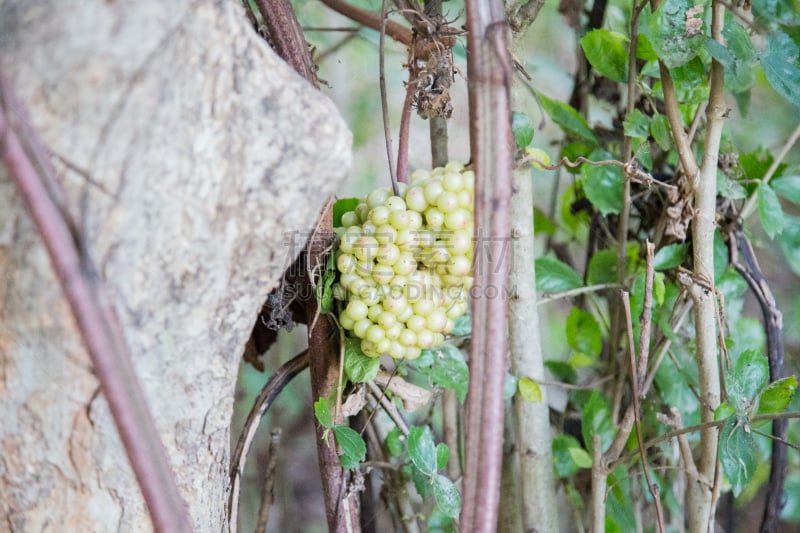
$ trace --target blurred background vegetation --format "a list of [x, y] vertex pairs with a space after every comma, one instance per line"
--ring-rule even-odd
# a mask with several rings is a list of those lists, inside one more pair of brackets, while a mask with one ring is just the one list
[[[353, 132], [354, 165], [351, 177], [339, 194], [343, 197], [362, 196], [378, 186], [389, 185], [379, 90], [379, 32], [359, 26], [314, 0], [294, 0], [293, 5], [314, 53], [323, 90], [335, 103]], [[266, 462], [270, 429], [282, 428], [273, 507], [268, 531], [326, 531], [312, 424], [312, 402], [307, 373], [303, 373], [284, 390], [265, 419], [250, 458], [242, 494], [240, 520], [242, 531], [254, 530]], [[554, 160], [560, 157], [561, 131], [538, 107], [533, 92], [566, 102], [572, 92], [580, 37], [559, 12], [557, 2], [546, 2], [517, 58], [531, 76], [530, 89], [523, 89], [526, 111], [537, 125], [534, 146], [545, 150]], [[784, 317], [787, 374], [796, 374], [799, 368], [800, 338], [800, 230], [793, 242], [790, 235], [771, 241], [752, 217], [748, 227], [764, 274], [770, 283]], [[798, 125], [800, 113], [770, 88], [760, 70], [745, 110], [729, 98], [733, 111], [726, 125], [729, 140], [739, 153], [755, 153], [762, 147], [774, 154]], [[241, 368], [232, 434], [234, 444], [254, 397], [274, 370], [305, 347], [305, 326], [299, 324], [292, 332], [282, 331], [278, 341], [264, 358], [266, 370], [263, 374], [244, 363]], [[454, 50], [460, 74], [452, 91], [454, 112], [448, 123], [450, 160], [469, 161], [465, 42], [463, 36]], [[387, 38], [385, 55], [389, 113], [395, 149], [407, 71], [403, 67], [407, 57], [406, 48]], [[753, 483], [736, 501], [722, 501], [722, 512], [730, 514], [724, 524], [736, 519], [739, 531], [751, 531], [759, 522], [763, 502], [759, 502], [757, 491], [768, 475], [768, 461], [762, 461]], [[543, 342], [547, 360], [567, 360], [569, 353], [563, 326], [571, 307], [567, 300], [548, 304], [542, 316]], [[574, 181], [574, 175], [563, 171], [532, 171], [538, 209], [559, 221], [560, 197]], [[800, 453], [790, 448], [784, 518], [800, 525]], [[411, 168], [430, 167], [430, 146], [427, 122], [413, 114], [409, 159]], [[745, 297], [739, 333], [763, 343], [760, 309], [750, 294]], [[586, 235], [557, 228], [553, 239], [567, 246], [577, 265], [583, 265], [586, 252]], [[606, 10], [605, 27], [627, 34], [628, 2], [611, 0]], [[603, 124], [610, 128], [610, 112], [601, 101], [592, 98], [588, 118], [590, 125]], [[452, 0], [442, 5], [448, 20], [464, 20], [463, 2]], [[790, 174], [800, 175], [800, 150], [794, 148], [785, 159]], [[351, 0], [352, 4], [378, 12], [381, 0]], [[797, 424], [790, 424], [789, 442], [800, 443]], [[540, 253], [546, 253], [547, 235], [541, 235], [537, 244]], [[797, 206], [783, 204], [786, 214], [800, 216]], [[768, 441], [760, 439], [763, 457], [768, 453]], [[800, 410], [797, 397], [789, 410]], [[555, 396], [550, 402], [566, 401]], [[739, 315], [735, 308], [727, 314]]]

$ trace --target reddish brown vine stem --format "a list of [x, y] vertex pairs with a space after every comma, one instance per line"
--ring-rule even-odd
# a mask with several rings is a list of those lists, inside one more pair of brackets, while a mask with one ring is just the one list
[[272, 46], [276, 53], [288, 63], [295, 71], [312, 84], [315, 88], [319, 88], [319, 83], [316, 74], [316, 67], [310, 56], [302, 29], [288, 0], [254, 0], [262, 16]]
[[181, 497], [173, 473], [132, 365], [129, 353], [115, 315], [102, 296], [103, 292], [91, 267], [80, 252], [80, 237], [73, 232], [47, 184], [56, 184], [55, 174], [48, 160], [35, 155], [46, 153], [38, 136], [30, 125], [26, 113], [14, 94], [11, 86], [0, 71], [0, 154], [38, 229], [88, 352], [149, 511], [155, 531], [188, 532], [192, 530], [186, 506]]
[[510, 200], [512, 192], [512, 137], [510, 123], [510, 91], [511, 69], [503, 4], [500, 0], [466, 0], [468, 39], [468, 65], [471, 151], [476, 173], [475, 200], [475, 227], [478, 246], [475, 257], [475, 290], [473, 305], [469, 395], [467, 409], [466, 460], [460, 530], [472, 532], [490, 532], [496, 529], [499, 498], [504, 413], [503, 388], [508, 347], [507, 316], [507, 303], [501, 295], [507, 294], [508, 258], [502, 255], [510, 234]]
[[[377, 31], [380, 31], [381, 23], [381, 19], [380, 15], [354, 6], [342, 0], [321, 0], [325, 5], [337, 12], [361, 24]], [[402, 25], [392, 21], [387, 21], [385, 27], [386, 34], [395, 40], [407, 46], [411, 46], [412, 42], [412, 35], [410, 30]]]

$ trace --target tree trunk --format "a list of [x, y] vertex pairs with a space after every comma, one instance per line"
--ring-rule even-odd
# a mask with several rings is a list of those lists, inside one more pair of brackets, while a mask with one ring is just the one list
[[[191, 0], [164, 2], [45, 1], [36, 3], [0, 0], [0, 66], [30, 111], [32, 122], [51, 151], [67, 206], [120, 321], [148, 401], [197, 531], [222, 531], [226, 526], [231, 412], [239, 358], [264, 299], [301, 247], [328, 195], [336, 189], [350, 164], [350, 135], [331, 103], [278, 59], [250, 27], [236, 2]], [[84, 348], [41, 241], [4, 167], [0, 167], [0, 519], [0, 529], [15, 531], [142, 531], [151, 529], [147, 512]]]

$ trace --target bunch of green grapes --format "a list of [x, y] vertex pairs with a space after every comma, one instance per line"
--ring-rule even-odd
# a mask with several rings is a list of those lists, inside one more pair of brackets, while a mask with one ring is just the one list
[[350, 335], [360, 339], [362, 351], [373, 358], [385, 353], [396, 359], [414, 359], [425, 349], [441, 344], [454, 326], [454, 320], [467, 311], [469, 290], [472, 286], [474, 173], [457, 162], [430, 171], [418, 170], [411, 175], [409, 184], [400, 184], [400, 196], [394, 196], [389, 189], [381, 188], [373, 191], [352, 211], [343, 213], [336, 262], [340, 278], [333, 290], [334, 297], [346, 302], [339, 316], [340, 324]]

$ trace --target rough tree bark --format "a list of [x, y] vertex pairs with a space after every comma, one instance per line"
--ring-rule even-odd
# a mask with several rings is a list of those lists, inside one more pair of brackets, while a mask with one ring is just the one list
[[[236, 2], [192, 0], [157, 2], [48, 1], [34, 3], [0, 0], [0, 64], [31, 112], [33, 122], [54, 156], [71, 215], [78, 221], [92, 261], [103, 278], [134, 357], [134, 363], [197, 531], [219, 531], [224, 529], [230, 440], [229, 428], [239, 356], [266, 295], [299, 250], [321, 207], [350, 167], [350, 136], [332, 104], [276, 57], [250, 27]], [[107, 408], [41, 242], [4, 168], [0, 168], [0, 518], [0, 530], [139, 531], [151, 529], [148, 517]]]

